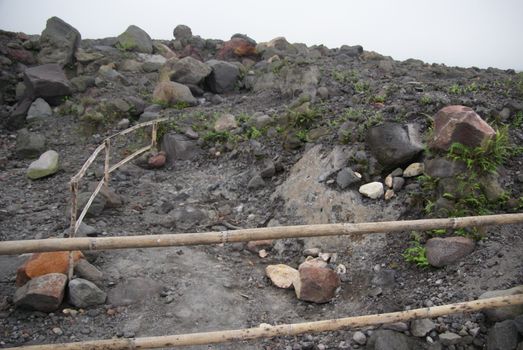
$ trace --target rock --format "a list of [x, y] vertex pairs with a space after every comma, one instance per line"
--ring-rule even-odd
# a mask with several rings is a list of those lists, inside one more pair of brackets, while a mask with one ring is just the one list
[[52, 112], [51, 108], [47, 102], [43, 99], [41, 98], [37, 98], [31, 105], [27, 114], [26, 121], [30, 121], [48, 118], [48, 117], [52, 116]]
[[408, 124], [405, 126], [395, 123], [388, 122], [381, 125], [376, 126], [369, 129], [367, 137], [367, 142], [371, 150], [372, 154], [378, 161], [382, 165], [387, 168], [393, 168], [404, 164], [410, 161], [420, 154], [423, 150], [421, 139], [417, 126], [413, 124]]
[[174, 226], [183, 230], [189, 229], [195, 225], [205, 225], [206, 221], [208, 220], [208, 216], [206, 212], [200, 209], [190, 206], [185, 206], [185, 207], [174, 209], [170, 211], [167, 215], [171, 225], [174, 224]]
[[[106, 198], [98, 194], [94, 199], [86, 214], [86, 217], [95, 217], [100, 215], [105, 207], [106, 203]], [[78, 194], [77, 201], [77, 208], [78, 206], [77, 214], [77, 218], [87, 203], [92, 193], [90, 192], [83, 192]], [[66, 212], [69, 213], [70, 209]]]
[[405, 169], [403, 173], [403, 177], [414, 177], [423, 174], [424, 170], [424, 164], [422, 163], [412, 163]]
[[400, 191], [403, 186], [405, 182], [405, 179], [401, 177], [393, 177], [393, 184], [392, 189], [393, 187], [394, 192], [396, 192]]
[[340, 54], [343, 54], [349, 57], [357, 57], [363, 53], [363, 47], [360, 45], [350, 46], [346, 45], [342, 45], [339, 50]]
[[196, 106], [198, 103], [187, 86], [178, 83], [172, 82], [161, 82], [156, 85], [153, 94], [153, 102], [163, 105], [169, 105], [173, 106], [179, 103], [186, 104], [190, 106]]
[[238, 127], [237, 122], [235, 116], [229, 113], [227, 113], [222, 115], [215, 121], [214, 126], [214, 131], [219, 132], [229, 131], [234, 129]]
[[454, 237], [440, 238], [436, 237], [428, 240], [426, 244], [426, 251], [428, 262], [435, 267], [442, 267], [456, 262], [468, 255], [474, 250], [475, 244], [472, 239], [464, 237]]
[[411, 327], [410, 325], [412, 335], [416, 337], [424, 337], [430, 332], [435, 329], [436, 325], [435, 324], [432, 320], [428, 319], [416, 319], [411, 322]]
[[188, 41], [189, 42], [193, 35], [192, 34], [192, 30], [188, 26], [181, 24], [175, 27], [173, 31], [173, 35], [175, 39], [181, 42], [183, 46], [187, 45]]
[[424, 163], [424, 170], [425, 174], [431, 177], [440, 178], [444, 178], [453, 177], [466, 171], [466, 166], [464, 162], [454, 161], [441, 157], [442, 158], [427, 159]]
[[155, 154], [148, 158], [148, 165], [151, 169], [155, 169], [162, 168], [166, 163], [166, 153], [167, 152], [161, 151], [156, 154]]
[[27, 175], [31, 180], [35, 180], [41, 178], [46, 177], [53, 174], [57, 172], [59, 168], [59, 156], [57, 152], [52, 150], [49, 150], [41, 155], [38, 160], [31, 163], [27, 171]]
[[75, 28], [57, 17], [52, 17], [47, 20], [46, 27], [42, 33], [40, 40], [40, 45], [41, 49], [38, 55], [38, 61], [42, 64], [55, 63], [63, 67], [73, 63], [74, 55], [81, 41], [81, 35]]
[[176, 61], [172, 67], [173, 72], [170, 78], [173, 81], [183, 84], [189, 84], [198, 85], [213, 71], [208, 65], [203, 63], [197, 60], [192, 57], [188, 56]]
[[63, 97], [71, 95], [72, 92], [70, 83], [61, 67], [56, 64], [46, 64], [26, 69], [24, 73], [24, 82], [27, 88], [27, 92], [29, 96], [40, 97], [52, 105], [57, 105], [63, 102]]
[[5, 123], [7, 129], [12, 130], [21, 129], [24, 125], [26, 120], [26, 116], [32, 102], [32, 98], [25, 98], [16, 104], [9, 114]]
[[86, 260], [81, 258], [76, 264], [74, 269], [74, 273], [79, 277], [97, 284], [101, 283], [103, 277], [103, 273], [97, 268]]
[[340, 189], [344, 189], [352, 185], [359, 183], [362, 180], [355, 173], [351, 168], [342, 168], [338, 173], [336, 177], [336, 182]]
[[24, 49], [23, 48], [19, 48], [17, 49], [8, 47], [7, 50], [7, 57], [13, 61], [22, 63], [28, 65], [32, 65], [36, 63], [35, 58], [32, 52]]
[[[76, 237], [94, 237], [98, 236], [99, 232], [95, 227], [88, 225], [83, 222], [82, 222], [79, 227], [77, 232], [76, 233]], [[69, 233], [69, 228], [65, 231], [68, 235]]]
[[496, 135], [495, 130], [470, 108], [464, 106], [454, 105], [445, 107], [436, 113], [434, 117], [434, 135], [430, 145], [431, 148], [443, 150], [448, 150], [453, 143], [460, 143], [469, 147], [475, 147], [479, 146]]
[[91, 76], [79, 76], [72, 78], [70, 81], [73, 91], [78, 92], [84, 92], [91, 87], [95, 86], [95, 78]]
[[276, 173], [276, 167], [274, 162], [270, 160], [265, 162], [264, 167], [260, 172], [260, 176], [263, 178], [272, 178]]
[[382, 183], [380, 182], [372, 182], [363, 185], [359, 187], [359, 192], [365, 196], [370, 198], [372, 199], [376, 199], [381, 198], [384, 194], [384, 187]]
[[410, 350], [419, 349], [422, 347], [415, 347], [418, 345], [415, 341], [404, 334], [390, 330], [382, 330], [380, 329], [373, 332], [368, 341], [366, 349], [371, 350]]
[[84, 64], [88, 64], [104, 57], [105, 56], [101, 53], [88, 51], [81, 48], [78, 48], [75, 53], [75, 57], [78, 62]]
[[[65, 251], [53, 252], [35, 253], [21, 266], [17, 269], [16, 284], [18, 286], [22, 286], [30, 280], [34, 278], [48, 274], [55, 273], [67, 274], [69, 267], [69, 252]], [[73, 254], [73, 261], [75, 262], [81, 259], [83, 256], [80, 251], [75, 251]]]
[[273, 284], [280, 288], [288, 289], [292, 287], [294, 282], [299, 278], [299, 271], [287, 265], [281, 264], [276, 265], [268, 265], [266, 268], [266, 274], [271, 280]]
[[328, 302], [334, 298], [336, 290], [340, 285], [340, 279], [336, 272], [326, 267], [318, 267], [302, 264], [299, 268], [299, 278], [293, 282], [297, 298], [301, 300], [317, 303], [324, 303]]
[[263, 114], [259, 115], [255, 114], [249, 124], [252, 126], [256, 127], [258, 129], [262, 129], [266, 127], [267, 127], [273, 123], [273, 118], [268, 115]]
[[247, 185], [247, 188], [253, 190], [261, 188], [265, 186], [265, 182], [262, 177], [258, 174], [255, 174], [250, 180]]
[[390, 189], [387, 189], [385, 192], [384, 199], [387, 201], [391, 199], [395, 196], [395, 194], [394, 190]]
[[175, 160], [190, 160], [194, 159], [201, 153], [201, 149], [198, 145], [196, 141], [190, 138], [185, 135], [174, 133], [169, 133], [164, 135], [161, 142], [161, 149], [166, 153], [167, 161], [170, 165], [174, 164]]
[[518, 345], [518, 335], [516, 326], [512, 320], [505, 320], [497, 323], [489, 330], [487, 340], [487, 348], [490, 350], [511, 350], [515, 349]]
[[251, 252], [256, 253], [263, 249], [267, 250], [268, 249], [273, 245], [273, 240], [257, 240], [255, 241], [249, 241], [246, 246], [246, 249]]
[[[102, 186], [102, 187], [99, 193], [99, 196], [101, 196], [105, 199], [105, 203], [104, 208], [117, 208], [123, 205], [123, 199], [120, 195], [115, 192], [110, 188], [106, 186]], [[90, 183], [88, 187], [90, 191], [94, 192], [95, 188], [96, 190], [97, 183], [92, 182], [94, 183]]]
[[459, 344], [462, 340], [462, 337], [459, 335], [448, 331], [441, 334], [439, 334], [439, 339], [442, 345], [447, 346]]
[[127, 129], [130, 125], [130, 120], [126, 118], [122, 118], [117, 124], [117, 127], [120, 129]]
[[216, 58], [220, 60], [229, 60], [237, 58], [248, 57], [256, 57], [256, 42], [251, 39], [251, 40], [239, 37], [234, 37], [229, 41], [223, 43], [221, 49], [216, 53]]
[[[483, 311], [489, 320], [493, 322], [506, 320], [511, 319], [523, 313], [523, 305], [513, 305], [492, 309], [488, 309]], [[495, 297], [515, 295], [518, 294], [523, 294], [523, 284], [509, 289], [503, 290], [498, 290], [488, 291], [480, 295], [478, 299], [483, 299]]]
[[87, 280], [80, 278], [76, 278], [69, 282], [68, 288], [68, 292], [69, 302], [76, 307], [83, 308], [96, 305], [103, 304], [105, 301], [107, 296], [105, 292], [100, 289], [93, 283]]
[[45, 145], [46, 143], [44, 135], [39, 133], [34, 132], [30, 132], [26, 129], [21, 129], [17, 134], [16, 140], [16, 144], [15, 155], [19, 158], [25, 159], [30, 158], [36, 158], [45, 151]]
[[489, 173], [484, 175], [479, 178], [479, 182], [484, 193], [486, 197], [489, 202], [495, 202], [503, 198], [506, 193], [503, 188], [500, 184], [498, 180], [499, 176], [498, 174]]
[[283, 37], [277, 37], [266, 43], [258, 44], [256, 50], [261, 53], [263, 58], [266, 59], [275, 55], [282, 57], [296, 55], [298, 52], [297, 48], [291, 44]]
[[355, 342], [360, 345], [365, 345], [365, 344], [367, 341], [366, 335], [362, 332], [361, 331], [357, 331], [353, 334], [353, 338], [354, 342]]
[[14, 304], [18, 307], [32, 309], [44, 312], [49, 312], [57, 310], [62, 302], [67, 281], [67, 275], [60, 273], [50, 273], [33, 279], [21, 287], [16, 290], [13, 299]]
[[152, 41], [149, 35], [143, 30], [135, 25], [130, 25], [126, 30], [126, 31], [119, 35], [116, 47], [124, 51], [131, 51], [152, 54], [153, 50]]
[[390, 323], [382, 325], [382, 328], [399, 332], [405, 332], [409, 330], [409, 326], [404, 322], [396, 322], [394, 323]]
[[236, 84], [239, 78], [240, 72], [238, 66], [228, 62], [216, 60], [210, 60], [205, 63], [212, 69], [211, 73], [206, 79], [206, 83], [210, 91], [216, 93], [220, 94], [234, 91], [236, 88]]

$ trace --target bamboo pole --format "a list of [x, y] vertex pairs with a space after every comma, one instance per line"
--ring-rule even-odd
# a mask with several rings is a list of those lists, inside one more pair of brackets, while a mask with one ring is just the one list
[[244, 229], [233, 231], [222, 231], [201, 233], [167, 234], [131, 236], [101, 237], [86, 237], [63, 239], [57, 238], [34, 240], [6, 241], [0, 243], [0, 255], [6, 255], [36, 252], [79, 250], [99, 250], [166, 247], [171, 246], [205, 245], [270, 239], [297, 238], [344, 235], [352, 235], [356, 236], [373, 233], [384, 233], [411, 230], [418, 230], [422, 231], [440, 228], [452, 229], [493, 225], [514, 224], [523, 222], [523, 213], [516, 214], [504, 214], [455, 218], [394, 221], [363, 223], [347, 223], [291, 226]]
[[109, 170], [110, 166], [110, 158], [111, 144], [110, 139], [106, 139], [104, 142], [105, 146], [105, 154], [104, 171], [104, 175], [105, 185], [108, 189], [110, 178], [110, 174]]
[[78, 182], [85, 174], [88, 168], [92, 163], [95, 159], [98, 154], [105, 148], [105, 143], [101, 143], [95, 150], [83, 165], [82, 167], [79, 171], [71, 180], [71, 182]]
[[263, 324], [258, 327], [243, 329], [161, 336], [136, 338], [132, 339], [112, 339], [87, 341], [72, 343], [26, 346], [18, 347], [19, 350], [75, 350], [124, 349], [145, 349], [167, 347], [201, 345], [250, 340], [262, 338], [270, 338], [280, 336], [293, 336], [301, 334], [352, 329], [423, 318], [433, 318], [450, 314], [476, 312], [487, 309], [523, 304], [523, 294], [477, 300], [419, 309], [397, 312], [350, 317], [301, 323], [276, 325]]
[[152, 123], [151, 141], [151, 148], [156, 148], [157, 144], [157, 135], [158, 123], [154, 123], [153, 125]]
[[114, 134], [108, 137], [108, 139], [111, 139], [116, 137], [119, 136], [127, 134], [135, 130], [158, 123], [166, 121], [172, 118], [168, 117], [163, 117], [165, 118], [161, 118], [149, 121], [134, 125], [135, 126], [126, 129], [120, 132]]
[[100, 191], [102, 187], [105, 183], [105, 179], [103, 177], [99, 182], [97, 186], [91, 195], [88, 201], [84, 207], [78, 219], [75, 224], [74, 229], [74, 235], [70, 237], [74, 237], [82, 222], [96, 196]]
[[130, 155], [123, 159], [121, 161], [109, 168], [109, 173], [110, 173], [116, 170], [121, 166], [133, 159], [137, 156], [151, 148], [151, 144], [148, 145], [136, 151]]

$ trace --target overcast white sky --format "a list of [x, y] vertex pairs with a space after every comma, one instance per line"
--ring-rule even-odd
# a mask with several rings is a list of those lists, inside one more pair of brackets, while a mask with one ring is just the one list
[[156, 39], [172, 39], [172, 31], [177, 24], [185, 24], [191, 27], [194, 34], [204, 38], [229, 39], [233, 33], [245, 33], [260, 43], [278, 36], [284, 36], [291, 42], [303, 42], [309, 45], [323, 44], [331, 48], [345, 44], [352, 45], [360, 44], [367, 50], [372, 50], [399, 60], [417, 58], [429, 62], [444, 63], [451, 66], [469, 66], [523, 69], [523, 0], [330, 0], [317, 1], [308, 0], [296, 1], [274, 0], [249, 1], [231, 0], [151, 0], [147, 1], [127, 0], [0, 0], [0, 29], [38, 34], [45, 28], [46, 19], [52, 16], [58, 16], [78, 29], [84, 38], [100, 38], [119, 35], [130, 24], [138, 25]]

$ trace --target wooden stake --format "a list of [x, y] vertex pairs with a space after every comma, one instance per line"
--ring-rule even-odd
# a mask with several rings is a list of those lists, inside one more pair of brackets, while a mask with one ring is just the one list
[[64, 239], [56, 238], [36, 240], [6, 241], [0, 243], [0, 255], [8, 255], [35, 252], [81, 250], [101, 250], [139, 248], [149, 248], [175, 246], [205, 245], [271, 239], [294, 238], [345, 235], [361, 235], [373, 233], [384, 233], [411, 230], [417, 230], [421, 231], [442, 228], [452, 229], [493, 225], [515, 224], [523, 222], [523, 213], [516, 214], [505, 214], [456, 218], [395, 221], [368, 223], [345, 223], [275, 227], [244, 229], [233, 231], [228, 231], [197, 233], [104, 237], [85, 237]]
[[105, 146], [105, 154], [104, 171], [104, 175], [105, 185], [107, 189], [109, 187], [110, 175], [110, 170], [109, 172], [110, 166], [110, 158], [111, 144], [110, 139], [106, 139], [104, 142]]
[[343, 318], [292, 324], [272, 325], [264, 324], [254, 328], [208, 332], [127, 339], [115, 339], [87, 341], [72, 343], [26, 346], [18, 347], [19, 350], [73, 350], [144, 349], [167, 347], [201, 345], [250, 340], [262, 338], [270, 338], [280, 336], [293, 336], [301, 334], [351, 329], [423, 318], [433, 318], [451, 314], [477, 312], [484, 309], [495, 308], [523, 304], [523, 294], [492, 298], [405, 311]]

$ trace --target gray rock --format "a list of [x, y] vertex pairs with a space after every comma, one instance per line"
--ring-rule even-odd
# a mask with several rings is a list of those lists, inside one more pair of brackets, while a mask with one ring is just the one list
[[47, 102], [43, 99], [41, 98], [37, 98], [31, 105], [27, 114], [27, 116], [26, 120], [29, 121], [48, 118], [48, 117], [52, 116], [52, 112], [51, 108]]
[[[94, 217], [99, 216], [102, 212], [106, 204], [106, 200], [102, 195], [97, 195], [94, 199], [86, 214], [86, 217]], [[87, 203], [92, 193], [90, 192], [83, 192], [78, 194], [77, 200], [78, 200], [77, 204], [78, 208], [77, 213], [77, 218]], [[70, 209], [67, 210], [68, 216], [70, 212]]]
[[464, 237], [454, 237], [440, 238], [436, 237], [428, 240], [426, 244], [426, 251], [428, 262], [435, 267], [442, 267], [456, 262], [468, 255], [474, 250], [475, 244], [472, 239]]
[[363, 345], [365, 344], [367, 340], [366, 336], [363, 332], [359, 331], [356, 331], [353, 335], [353, 340], [358, 344]]
[[154, 120], [157, 119], [159, 119], [161, 116], [159, 112], [148, 111], [144, 111], [140, 116], [138, 121], [141, 123]]
[[131, 51], [152, 54], [153, 50], [152, 41], [149, 35], [143, 30], [135, 25], [130, 25], [126, 30], [126, 31], [119, 35], [116, 47], [122, 50], [127, 51]]
[[382, 326], [382, 328], [399, 332], [407, 332], [405, 331], [409, 330], [409, 326], [404, 322], [397, 322], [393, 323], [385, 324]]
[[380, 269], [372, 279], [371, 282], [374, 285], [385, 287], [392, 287], [395, 285], [396, 281], [396, 271], [392, 269]]
[[393, 177], [393, 185], [392, 187], [395, 192], [397, 192], [401, 190], [402, 189], [405, 182], [405, 179], [402, 177]]
[[[487, 317], [491, 321], [501, 321], [514, 318], [519, 315], [523, 314], [523, 305], [513, 305], [492, 309], [488, 309], [483, 311]], [[523, 284], [509, 289], [503, 290], [498, 290], [488, 291], [480, 295], [478, 299], [483, 299], [495, 297], [515, 295], [516, 294], [523, 294]]]
[[41, 49], [38, 55], [38, 61], [42, 64], [55, 63], [63, 67], [74, 62], [73, 61], [74, 55], [81, 41], [81, 35], [75, 28], [57, 17], [52, 17], [47, 20], [46, 26], [40, 38], [40, 45]]
[[206, 83], [210, 91], [217, 93], [225, 93], [234, 91], [240, 74], [239, 68], [234, 64], [228, 62], [216, 60], [210, 60], [205, 63], [213, 70], [210, 74], [206, 79]]
[[359, 45], [351, 46], [346, 45], [342, 45], [339, 50], [340, 54], [343, 54], [350, 57], [357, 57], [363, 53], [363, 47]]
[[13, 299], [14, 304], [18, 307], [32, 309], [45, 312], [50, 312], [58, 309], [63, 299], [65, 289], [67, 281], [67, 276], [60, 273], [50, 273], [32, 279], [24, 285], [16, 290]]
[[371, 350], [411, 350], [418, 349], [421, 347], [415, 347], [421, 345], [415, 341], [404, 334], [390, 330], [381, 330], [381, 329], [373, 332], [368, 341], [366, 349]]
[[273, 123], [273, 118], [268, 115], [263, 114], [261, 115], [257, 115], [253, 116], [252, 121], [248, 124], [250, 124], [258, 129], [262, 129], [266, 127], [267, 127]]
[[226, 114], [223, 114], [215, 121], [214, 126], [214, 131], [219, 132], [230, 131], [238, 127], [236, 119], [234, 115], [229, 113], [224, 113]]
[[253, 176], [248, 183], [247, 188], [253, 190], [261, 188], [265, 186], [265, 182], [262, 177], [258, 174], [257, 174]]
[[17, 103], [9, 114], [5, 123], [6, 127], [10, 130], [14, 130], [19, 129], [23, 127], [25, 123], [27, 113], [30, 107], [32, 102], [32, 98], [26, 98], [21, 101]]
[[39, 159], [31, 163], [27, 171], [27, 175], [31, 180], [35, 180], [41, 178], [46, 177], [55, 173], [59, 170], [59, 156], [57, 152], [53, 150], [49, 150], [42, 154]]
[[197, 225], [204, 225], [208, 219], [208, 215], [203, 210], [190, 206], [185, 206], [185, 207], [174, 209], [168, 213], [168, 219], [171, 225], [174, 224], [175, 227], [185, 230], [189, 229]]
[[17, 134], [16, 140], [16, 144], [15, 155], [20, 158], [24, 159], [31, 158], [36, 158], [45, 151], [45, 145], [46, 143], [45, 136], [42, 134], [34, 132], [30, 132], [26, 129], [21, 129]]
[[179, 60], [173, 64], [172, 68], [174, 72], [171, 76], [171, 80], [184, 84], [192, 84], [197, 85], [201, 83], [212, 71], [211, 67], [207, 64], [201, 62], [197, 60], [190, 56], [188, 56]]
[[190, 106], [196, 106], [198, 102], [191, 92], [189, 88], [185, 85], [170, 81], [166, 82], [161, 82], [157, 84], [153, 92], [153, 101], [156, 103], [169, 106], [175, 105], [178, 103], [182, 103], [186, 104]]
[[462, 338], [460, 335], [450, 332], [447, 331], [439, 335], [439, 339], [442, 344], [442, 345], [447, 346], [459, 344], [462, 340]]
[[487, 174], [480, 177], [479, 180], [482, 190], [489, 202], [495, 202], [500, 199], [505, 195], [505, 191], [501, 186], [498, 179], [500, 175], [494, 174]]
[[95, 78], [91, 76], [78, 76], [71, 79], [70, 82], [74, 91], [77, 92], [83, 92], [87, 91], [88, 88], [95, 86]]
[[198, 145], [197, 141], [188, 137], [185, 135], [174, 133], [169, 133], [163, 136], [161, 144], [161, 148], [166, 154], [168, 163], [173, 165], [175, 160], [191, 160], [196, 158], [201, 153], [201, 149]]
[[81, 278], [92, 282], [99, 285], [103, 277], [103, 273], [97, 268], [86, 260], [81, 258], [76, 264], [74, 268], [74, 271], [77, 276]]
[[434, 322], [429, 319], [416, 319], [411, 322], [411, 327], [410, 325], [412, 335], [416, 336], [417, 337], [424, 337], [430, 332], [435, 329], [436, 326]]
[[[96, 228], [85, 223], [83, 221], [80, 225], [76, 234], [76, 237], [94, 237], [98, 236], [99, 232]], [[68, 233], [69, 231], [70, 230], [65, 231]]]
[[260, 172], [260, 176], [263, 178], [269, 178], [273, 177], [276, 173], [276, 168], [274, 163], [272, 160], [268, 160], [270, 161], [265, 162], [264, 167]]
[[357, 176], [351, 168], [342, 168], [338, 173], [336, 178], [336, 182], [340, 189], [344, 189], [350, 186], [358, 183], [362, 180]]
[[440, 158], [428, 159], [424, 161], [425, 169], [425, 174], [431, 177], [440, 178], [444, 178], [453, 177], [459, 174], [462, 174], [466, 169], [465, 163], [458, 161], [453, 161], [442, 157]]
[[185, 25], [181, 24], [175, 27], [173, 31], [173, 35], [175, 39], [180, 41], [184, 45], [186, 45], [192, 37], [192, 32], [191, 28]]
[[26, 84], [28, 96], [36, 97], [41, 97], [52, 105], [57, 105], [63, 102], [63, 97], [71, 95], [72, 92], [70, 83], [61, 67], [56, 64], [46, 64], [26, 69], [24, 73], [24, 83]]
[[423, 151], [423, 146], [421, 142], [421, 138], [417, 126], [413, 124], [408, 124], [404, 126], [400, 124], [387, 122], [369, 129], [367, 137], [367, 142], [374, 157], [378, 160], [380, 164], [387, 168], [393, 168], [404, 164], [410, 161], [417, 156]]
[[487, 345], [488, 350], [511, 350], [515, 349], [518, 345], [518, 335], [516, 326], [512, 320], [507, 320], [500, 322], [496, 323], [488, 332]]
[[70, 281], [68, 287], [68, 292], [69, 302], [76, 307], [83, 308], [92, 306], [102, 304], [104, 303], [107, 297], [106, 293], [99, 288], [93, 283], [87, 280], [81, 278], [77, 278]]

